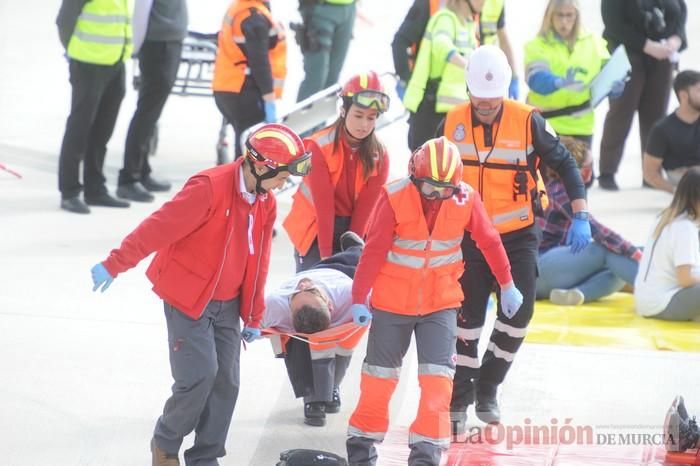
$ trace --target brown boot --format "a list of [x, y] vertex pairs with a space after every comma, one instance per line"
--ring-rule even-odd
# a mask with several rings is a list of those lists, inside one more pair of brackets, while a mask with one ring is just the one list
[[158, 447], [155, 443], [155, 439], [152, 439], [151, 442], [152, 462], [152, 466], [180, 466], [179, 460], [177, 456], [169, 455]]

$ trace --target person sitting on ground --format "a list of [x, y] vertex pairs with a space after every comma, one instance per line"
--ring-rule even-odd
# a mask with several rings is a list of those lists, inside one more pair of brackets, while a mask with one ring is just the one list
[[664, 424], [664, 442], [667, 450], [671, 452], [683, 452], [689, 449], [700, 448], [700, 429], [694, 415], [691, 419], [685, 406], [683, 397], [679, 395], [675, 398], [667, 412]]
[[639, 315], [658, 319], [678, 321], [700, 320], [700, 241], [698, 236], [700, 227], [700, 167], [692, 167], [683, 176], [679, 182], [670, 205], [662, 211], [645, 246], [634, 288], [636, 310]]
[[691, 70], [683, 70], [674, 78], [673, 88], [679, 102], [679, 107], [673, 112], [655, 124], [650, 133], [643, 159], [643, 170], [644, 180], [655, 188], [673, 193], [681, 177], [692, 166], [700, 166], [700, 72]]
[[[557, 305], [579, 305], [585, 302], [595, 301], [620, 290], [627, 284], [633, 284], [638, 268], [638, 262], [642, 254], [638, 248], [590, 216], [590, 221], [593, 241], [581, 251], [577, 253], [573, 252], [569, 246], [564, 246], [572, 220], [572, 209], [563, 183], [553, 170], [547, 169], [546, 176], [547, 180], [546, 187], [549, 198], [549, 204], [543, 218], [538, 218], [538, 224], [542, 232], [542, 240], [539, 250], [537, 288], [537, 299], [548, 299]], [[562, 137], [560, 140], [573, 155], [582, 171], [582, 177], [586, 183], [592, 177], [591, 162], [591, 154], [585, 142], [571, 137]]]
[[[273, 328], [279, 332], [290, 334], [298, 333], [312, 334], [353, 321], [350, 308], [352, 304], [351, 293], [354, 275], [364, 244], [363, 240], [352, 231], [347, 231], [339, 238], [342, 251], [318, 263], [310, 269], [296, 274], [267, 295], [265, 300], [266, 308], [262, 323], [263, 328]], [[325, 426], [326, 413], [338, 413], [340, 406], [339, 387], [352, 357], [352, 349], [359, 341], [360, 333], [356, 338], [344, 340], [334, 348], [316, 349], [306, 342], [292, 338], [285, 344], [284, 355], [290, 381], [297, 397], [304, 397], [304, 423], [314, 426]]]

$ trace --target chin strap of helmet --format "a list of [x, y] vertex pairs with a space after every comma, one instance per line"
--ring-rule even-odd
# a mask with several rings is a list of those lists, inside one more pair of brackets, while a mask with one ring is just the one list
[[261, 183], [265, 180], [273, 178], [279, 173], [277, 169], [268, 169], [268, 171], [262, 174], [258, 174], [255, 168], [255, 165], [253, 161], [247, 158], [248, 165], [252, 174], [256, 180], [256, 184], [255, 189], [257, 193], [262, 195], [268, 193], [268, 191], [262, 188]]

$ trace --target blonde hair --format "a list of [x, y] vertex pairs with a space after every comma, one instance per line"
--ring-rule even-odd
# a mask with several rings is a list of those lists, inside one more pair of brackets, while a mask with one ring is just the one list
[[570, 39], [565, 39], [570, 49], [572, 49], [582, 29], [581, 22], [581, 10], [578, 0], [549, 0], [548, 4], [546, 8], [542, 23], [538, 34], [543, 38], [547, 38], [550, 33], [554, 31], [553, 24], [553, 18], [555, 11], [564, 6], [573, 6], [576, 10], [577, 15]]
[[660, 213], [659, 221], [655, 228], [653, 236], [656, 240], [665, 227], [682, 214], [687, 214], [689, 218], [693, 220], [697, 223], [700, 222], [700, 167], [691, 167], [683, 176], [677, 186], [671, 204]]

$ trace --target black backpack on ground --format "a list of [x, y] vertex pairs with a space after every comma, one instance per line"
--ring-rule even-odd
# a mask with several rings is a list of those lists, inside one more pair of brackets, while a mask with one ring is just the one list
[[285, 451], [280, 454], [280, 460], [276, 466], [347, 466], [348, 464], [345, 459], [333, 453], [318, 450], [300, 449], [291, 449]]

